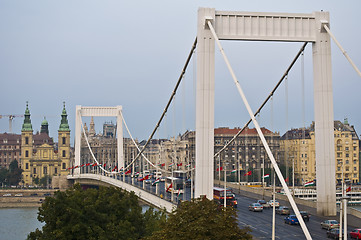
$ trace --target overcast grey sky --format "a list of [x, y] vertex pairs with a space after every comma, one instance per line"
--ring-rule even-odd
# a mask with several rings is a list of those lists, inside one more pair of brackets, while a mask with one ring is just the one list
[[[49, 123], [50, 134], [56, 141], [62, 107], [65, 100], [73, 140], [75, 127], [75, 105], [92, 106], [123, 106], [125, 118], [134, 137], [145, 139], [150, 135], [164, 108], [179, 75], [196, 35], [197, 11], [199, 7], [210, 7], [218, 10], [305, 13], [322, 10], [330, 12], [332, 31], [359, 68], [361, 68], [360, 26], [361, 20], [361, 0], [338, 1], [334, 0], [314, 1], [272, 1], [266, 0], [252, 1], [230, 0], [214, 1], [192, 0], [172, 1], [158, 0], [148, 1], [138, 0], [126, 1], [104, 0], [66, 0], [58, 1], [0, 0], [0, 77], [1, 81], [0, 114], [23, 114], [28, 100], [34, 132], [39, 129], [45, 115]], [[303, 43], [237, 42], [222, 42], [225, 50], [254, 111], [268, 94], [292, 60]], [[289, 128], [308, 126], [313, 120], [312, 51], [309, 45], [305, 52], [305, 101], [301, 98], [301, 65], [299, 61], [289, 77], [288, 90], [288, 115], [286, 111], [286, 91], [283, 85], [275, 97], [272, 110], [269, 104], [259, 118], [261, 125], [282, 134]], [[346, 117], [361, 135], [361, 123], [360, 100], [361, 80], [333, 42], [332, 53], [334, 100], [334, 117], [339, 121]], [[222, 58], [216, 50], [216, 89], [215, 126], [241, 127], [249, 118]], [[176, 98], [176, 107], [171, 107], [166, 120], [156, 137], [168, 137], [188, 129], [194, 130], [194, 82], [195, 66], [192, 61], [184, 79], [185, 84]], [[14, 133], [20, 133], [23, 118], [15, 118], [13, 129]], [[0, 132], [8, 132], [8, 119], [4, 118], [0, 120]], [[116, 119], [100, 119], [95, 122], [99, 133], [102, 122]], [[307, 112], [303, 117], [302, 110], [303, 101]]]

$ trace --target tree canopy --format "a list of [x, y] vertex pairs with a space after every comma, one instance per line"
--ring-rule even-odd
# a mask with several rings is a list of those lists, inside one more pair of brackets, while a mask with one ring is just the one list
[[22, 174], [23, 170], [22, 169], [18, 167], [18, 162], [17, 160], [13, 160], [9, 165], [9, 169], [4, 168], [0, 168], [0, 183], [3, 184], [10, 186], [13, 185], [18, 185], [22, 178]]
[[155, 212], [152, 208], [143, 214], [142, 209], [138, 202], [138, 197], [133, 193], [129, 193], [117, 188], [100, 187], [99, 189], [92, 189], [82, 190], [79, 184], [64, 192], [57, 191], [53, 197], [47, 197], [42, 205], [39, 209], [38, 220], [46, 223], [41, 230], [37, 229], [28, 235], [28, 240], [50, 240], [55, 239], [59, 240], [66, 239], [99, 239], [103, 240], [112, 239], [140, 239], [147, 235], [151, 235], [153, 230], [159, 230], [160, 222], [165, 221], [165, 216], [163, 212]]
[[224, 208], [220, 207], [213, 201], [204, 198], [202, 199], [197, 199], [190, 202], [182, 202], [178, 208], [170, 215], [162, 229], [153, 233], [153, 236], [145, 238], [148, 240], [186, 240], [190, 239], [209, 240], [217, 240], [222, 239], [226, 240], [247, 239], [252, 239], [252, 237], [249, 233], [250, 229], [247, 228], [243, 229], [239, 228], [236, 218], [236, 211], [232, 208]]

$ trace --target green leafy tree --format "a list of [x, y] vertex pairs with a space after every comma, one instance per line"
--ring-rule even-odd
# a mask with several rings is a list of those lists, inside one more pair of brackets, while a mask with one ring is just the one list
[[17, 160], [13, 160], [10, 164], [9, 167], [9, 173], [7, 177], [7, 178], [9, 185], [18, 185], [22, 178], [22, 174], [23, 170], [22, 169], [18, 167], [18, 163]]
[[0, 168], [0, 182], [2, 186], [6, 184], [7, 180], [8, 173], [9, 171], [5, 168]]
[[152, 236], [145, 238], [147, 240], [187, 240], [191, 239], [202, 240], [216, 240], [223, 239], [227, 240], [248, 239], [252, 239], [252, 236], [248, 233], [251, 231], [247, 228], [243, 229], [239, 228], [236, 218], [236, 211], [232, 208], [221, 208], [213, 201], [203, 198], [204, 199], [199, 199], [189, 202], [182, 202], [180, 205], [169, 217], [161, 230], [154, 232]]
[[39, 185], [40, 181], [39, 177], [37, 176], [38, 177], [33, 177], [33, 182], [35, 185]]
[[39, 180], [39, 184], [43, 187], [47, 187], [49, 183], [50, 185], [51, 183], [51, 177], [47, 175], [43, 177]]
[[126, 192], [120, 189], [101, 187], [99, 189], [92, 189], [82, 190], [79, 184], [64, 192], [56, 191], [53, 197], [47, 197], [42, 205], [39, 209], [38, 220], [46, 223], [41, 230], [37, 229], [28, 235], [28, 240], [50, 240], [55, 239], [59, 240], [72, 239], [82, 239], [86, 240], [99, 239], [103, 240], [112, 239], [139, 239], [151, 233], [151, 225], [157, 227], [159, 221], [165, 218], [161, 213], [154, 214], [153, 209], [148, 210], [145, 214], [142, 214], [142, 209], [139, 205], [137, 196], [133, 193]]

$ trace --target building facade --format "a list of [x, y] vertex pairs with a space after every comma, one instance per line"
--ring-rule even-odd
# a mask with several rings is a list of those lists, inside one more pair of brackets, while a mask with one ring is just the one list
[[[281, 155], [282, 161], [285, 163], [292, 168], [294, 163], [295, 181], [296, 183], [301, 184], [316, 179], [315, 139], [314, 122], [308, 129], [293, 129], [286, 132], [281, 138]], [[360, 177], [359, 173], [360, 165], [359, 159], [360, 149], [359, 145], [360, 141], [353, 126], [348, 124], [347, 118], [344, 122], [338, 121], [334, 121], [334, 136], [335, 148], [336, 170], [336, 179], [338, 183], [341, 183], [342, 179], [348, 180], [352, 183], [358, 183]]]
[[70, 138], [70, 131], [66, 113], [65, 104], [61, 115], [61, 123], [58, 130], [58, 144], [54, 143], [53, 139], [49, 137], [48, 124], [46, 119], [42, 122], [40, 133], [33, 134], [33, 131], [30, 116], [30, 112], [27, 104], [24, 117], [24, 122], [22, 126], [21, 143], [21, 167], [23, 170], [23, 181], [25, 185], [34, 185], [34, 179], [40, 179], [46, 176], [52, 177], [53, 176], [60, 176], [67, 175], [71, 157]]
[[316, 171], [315, 166], [315, 145], [314, 132], [311, 132], [310, 129], [300, 128], [302, 129], [292, 129], [288, 131], [281, 137], [280, 142], [280, 160], [283, 165], [286, 166], [286, 170], [293, 168], [290, 172], [294, 171], [295, 180], [295, 184], [301, 185], [307, 182], [315, 180]]
[[[111, 122], [107, 122], [103, 124], [103, 133], [96, 134], [95, 125], [93, 117], [91, 119], [89, 126], [89, 130], [85, 122], [84, 126], [84, 130], [87, 137], [88, 143], [82, 133], [81, 146], [81, 154], [82, 164], [92, 163], [96, 162], [94, 161], [93, 154], [96, 159], [102, 166], [106, 165], [105, 169], [111, 171], [116, 167], [118, 158], [117, 147], [116, 124]], [[132, 140], [128, 138], [123, 138], [123, 146], [125, 166], [129, 164], [138, 152]], [[91, 165], [81, 168], [81, 172], [91, 172], [96, 171], [99, 169], [92, 167]], [[135, 140], [137, 144], [137, 140]]]
[[[239, 170], [240, 172], [241, 181], [246, 181], [245, 173], [252, 171], [252, 181], [262, 181], [262, 168], [271, 168], [272, 165], [255, 128], [254, 129], [246, 128], [226, 149], [222, 151], [216, 159], [214, 159], [214, 169], [216, 172], [215, 177], [217, 177], [217, 169], [222, 168], [222, 169], [226, 168], [226, 171]], [[240, 128], [234, 128], [232, 129], [225, 127], [214, 129], [214, 151], [216, 155], [225, 145], [229, 143], [234, 136], [240, 131]], [[265, 128], [260, 128], [265, 137], [276, 161], [279, 162], [279, 158], [280, 138], [279, 133], [275, 133]], [[195, 160], [195, 135], [193, 131], [188, 135], [190, 158], [193, 163]]]
[[20, 166], [21, 152], [21, 135], [17, 134], [13, 134], [3, 133], [4, 134], [0, 134], [0, 168], [4, 168], [9, 169], [9, 166], [12, 161], [17, 160]]

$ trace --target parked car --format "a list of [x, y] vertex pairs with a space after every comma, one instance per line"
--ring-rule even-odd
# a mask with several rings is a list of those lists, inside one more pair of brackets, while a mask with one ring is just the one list
[[290, 209], [286, 206], [281, 206], [277, 209], [276, 210], [276, 214], [287, 215], [291, 214], [290, 213]]
[[335, 228], [339, 228], [340, 224], [335, 220], [327, 220], [323, 222], [321, 222], [321, 228], [323, 228], [329, 230]]
[[263, 206], [261, 204], [257, 203], [251, 203], [249, 206], [249, 211], [258, 211], [262, 212], [263, 210]]
[[266, 209], [270, 208], [270, 204], [264, 200], [259, 200], [256, 202], [262, 205], [264, 209]]
[[350, 238], [361, 239], [361, 229], [355, 229], [349, 233], [350, 237]]
[[51, 196], [51, 194], [49, 193], [44, 193], [43, 196]]
[[36, 193], [31, 193], [30, 196], [38, 196], [38, 194]]
[[[335, 239], [339, 239], [339, 228], [334, 228], [332, 229], [331, 229], [326, 232], [327, 238]], [[343, 240], [343, 236], [342, 234], [342, 238]]]
[[296, 215], [290, 215], [284, 218], [284, 222], [287, 224], [294, 225], [298, 225], [299, 223], [298, 219], [297, 219]]
[[276, 199], [273, 203], [273, 200], [271, 200], [267, 203], [271, 206], [269, 207], [273, 207], [274, 204], [277, 209], [280, 205], [278, 201]]
[[310, 216], [312, 216], [306, 211], [300, 211], [301, 216], [303, 217], [304, 221], [309, 221], [310, 220]]
[[23, 197], [23, 194], [22, 193], [18, 193], [13, 196], [17, 197]]
[[3, 197], [11, 197], [11, 193], [5, 193], [7, 194], [3, 194]]

